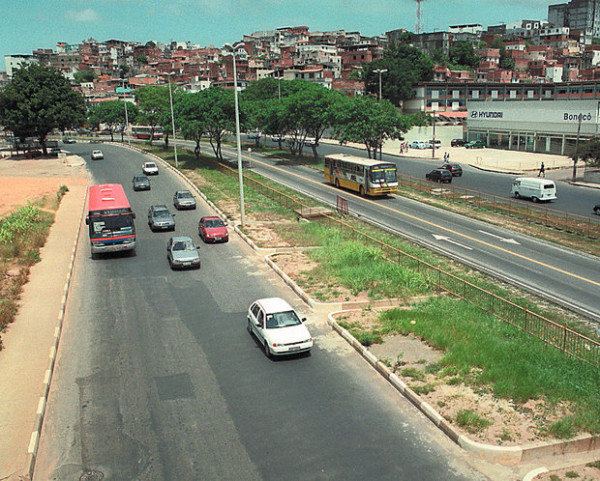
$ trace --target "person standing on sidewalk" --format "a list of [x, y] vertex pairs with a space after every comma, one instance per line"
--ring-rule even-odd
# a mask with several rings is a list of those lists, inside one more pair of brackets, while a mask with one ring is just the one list
[[540, 168], [538, 175], [538, 177], [542, 176], [545, 177], [545, 167], [544, 162], [542, 162]]

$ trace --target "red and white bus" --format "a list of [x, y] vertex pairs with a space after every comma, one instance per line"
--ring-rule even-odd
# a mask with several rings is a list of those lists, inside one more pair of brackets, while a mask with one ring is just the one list
[[139, 126], [135, 125], [131, 127], [132, 129], [132, 137], [140, 139], [144, 139], [146, 140], [150, 139], [151, 135], [153, 140], [158, 140], [163, 138], [163, 131], [161, 127], [154, 127], [154, 131], [151, 126]]
[[89, 233], [92, 255], [111, 252], [132, 251], [136, 248], [136, 238], [134, 221], [135, 215], [132, 211], [123, 188], [121, 184], [101, 184], [88, 187], [88, 214], [86, 218], [86, 223], [89, 228]]

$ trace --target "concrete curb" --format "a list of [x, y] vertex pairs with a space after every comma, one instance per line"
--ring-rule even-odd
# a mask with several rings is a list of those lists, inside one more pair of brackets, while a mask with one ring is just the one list
[[542, 474], [548, 472], [548, 468], [543, 467], [532, 470], [524, 476], [523, 481], [532, 481], [537, 475]]
[[527, 446], [510, 446], [506, 447], [486, 444], [475, 441], [460, 432], [455, 428], [429, 404], [421, 399], [406, 383], [393, 373], [366, 348], [359, 343], [349, 332], [338, 324], [334, 317], [350, 310], [341, 310], [328, 314], [328, 324], [345, 339], [370, 364], [406, 398], [426, 416], [453, 441], [466, 451], [486, 461], [508, 465], [516, 465], [523, 461], [536, 459], [542, 456], [591, 451], [600, 448], [600, 436], [595, 436], [584, 434], [568, 441], [550, 442], [544, 442]]
[[31, 435], [27, 453], [26, 463], [26, 467], [29, 479], [33, 479], [33, 476], [39, 442], [45, 414], [51, 382], [61, 336], [69, 290], [71, 282], [78, 243], [80, 238], [81, 226], [81, 222], [85, 214], [85, 208], [87, 197], [87, 189], [81, 209], [80, 222], [74, 241], [66, 279], [61, 300], [53, 342], [50, 348], [49, 361], [44, 378], [44, 383], [41, 396], [38, 403], [38, 407], [34, 424], [34, 430]]

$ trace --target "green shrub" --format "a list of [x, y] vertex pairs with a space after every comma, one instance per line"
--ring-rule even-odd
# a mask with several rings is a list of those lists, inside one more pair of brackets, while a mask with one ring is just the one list
[[471, 433], [476, 433], [482, 431], [493, 423], [489, 420], [479, 416], [475, 411], [468, 409], [463, 409], [458, 412], [456, 416], [456, 423], [461, 427]]

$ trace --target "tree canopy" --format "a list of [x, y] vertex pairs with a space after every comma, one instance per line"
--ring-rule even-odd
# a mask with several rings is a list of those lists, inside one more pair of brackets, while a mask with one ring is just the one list
[[68, 80], [55, 68], [33, 64], [16, 70], [11, 81], [0, 93], [0, 122], [23, 141], [28, 137], [36, 137], [47, 154], [46, 137], [52, 130], [57, 128], [64, 132], [66, 129], [82, 125], [85, 120], [85, 101], [82, 95], [72, 89]]
[[416, 48], [408, 45], [395, 45], [385, 50], [383, 58], [374, 61], [363, 66], [363, 77], [366, 81], [366, 88], [369, 93], [377, 94], [379, 90], [379, 77], [375, 70], [382, 69], [388, 70], [381, 75], [382, 86], [382, 96], [398, 106], [401, 101], [413, 98], [415, 94], [414, 88], [419, 82], [428, 81], [433, 78], [433, 62], [428, 56]]
[[[121, 132], [122, 140], [125, 127], [126, 127], [126, 120], [130, 123], [135, 123], [138, 113], [138, 109], [135, 104], [128, 102], [126, 107], [124, 102], [116, 101], [105, 101], [92, 106], [88, 112], [88, 118], [91, 124], [105, 124], [109, 129], [112, 141], [114, 140], [113, 136], [114, 132]], [[126, 119], [125, 107], [127, 110], [127, 117]]]
[[165, 144], [168, 145], [168, 134], [172, 131], [171, 122], [171, 117], [169, 93], [168, 88], [164, 86], [144, 86], [137, 90], [135, 96], [139, 109], [139, 115], [138, 119], [148, 125], [151, 129], [150, 143], [152, 143], [152, 138], [157, 128], [162, 127], [166, 133], [165, 138]]

